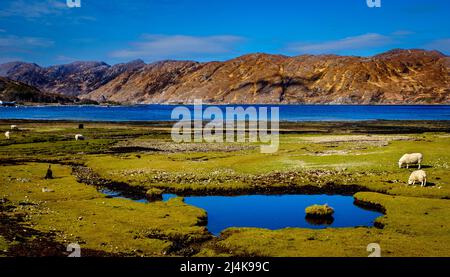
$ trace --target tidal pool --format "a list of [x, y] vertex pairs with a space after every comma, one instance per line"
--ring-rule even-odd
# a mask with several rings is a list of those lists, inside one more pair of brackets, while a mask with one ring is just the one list
[[[364, 209], [354, 205], [354, 198], [351, 196], [333, 195], [246, 195], [242, 196], [215, 196], [185, 197], [185, 203], [202, 208], [208, 212], [208, 221], [207, 228], [212, 234], [217, 235], [222, 231], [230, 227], [253, 227], [270, 229], [274, 230], [289, 227], [294, 227], [318, 229], [329, 227], [340, 227], [373, 226], [375, 218], [383, 215], [381, 213]], [[335, 212], [333, 216], [333, 220], [315, 221], [306, 218], [305, 208], [315, 204], [327, 204], [334, 208]]]
[[[204, 209], [207, 213], [208, 217], [207, 229], [213, 234], [217, 236], [224, 230], [230, 227], [254, 227], [274, 230], [291, 227], [318, 229], [330, 227], [336, 228], [364, 226], [372, 227], [376, 218], [383, 215], [382, 213], [365, 209], [355, 205], [353, 196], [333, 195], [243, 195], [241, 196], [194, 196], [184, 197], [184, 203]], [[315, 204], [327, 204], [334, 208], [335, 212], [332, 219], [322, 220], [313, 220], [306, 218], [305, 208]], [[127, 198], [118, 193], [107, 190], [102, 190], [102, 192], [112, 197], [116, 197]], [[172, 198], [178, 196], [171, 194], [163, 194], [163, 201], [167, 201]], [[147, 202], [145, 199], [134, 199], [134, 201]]]

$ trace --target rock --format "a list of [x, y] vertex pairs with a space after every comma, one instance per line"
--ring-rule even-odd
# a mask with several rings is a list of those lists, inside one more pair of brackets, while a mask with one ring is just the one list
[[51, 169], [51, 165], [49, 165], [49, 166], [46, 173], [45, 178], [46, 179], [53, 179], [53, 173]]

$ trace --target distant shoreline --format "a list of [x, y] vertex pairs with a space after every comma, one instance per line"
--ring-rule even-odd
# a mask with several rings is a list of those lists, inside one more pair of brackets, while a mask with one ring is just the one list
[[[369, 106], [450, 106], [450, 103], [412, 104], [347, 104], [336, 104], [332, 103], [326, 104], [301, 103], [295, 104], [286, 104], [250, 103], [216, 103], [202, 103], [203, 106], [269, 106], [362, 106], [360, 107]], [[37, 103], [35, 104], [27, 104], [12, 106], [0, 106], [0, 108], [30, 107], [122, 107], [145, 106], [191, 106], [195, 104], [191, 103], [181, 103], [177, 104], [169, 103], [141, 103], [129, 104], [131, 103], [123, 104], [97, 104], [83, 104], [79, 105], [75, 104], [53, 104]]]
[[[86, 120], [64, 119], [24, 119], [4, 118], [0, 118], [0, 124], [41, 123], [45, 124], [48, 123], [59, 123], [76, 124], [80, 123], [101, 124], [109, 124], [130, 125], [155, 124], [159, 126], [170, 126], [178, 120], [137, 120], [116, 121], [112, 120], [108, 121], [96, 120]], [[426, 124], [424, 123], [437, 124], [441, 123], [446, 124], [450, 124], [450, 119], [446, 120], [392, 120], [376, 119], [374, 120], [320, 120], [296, 121], [280, 120], [280, 125], [288, 125], [292, 126], [296, 125], [303, 126], [314, 125], [329, 124], [333, 125], [338, 124], [356, 124], [363, 125], [394, 124]], [[202, 121], [206, 123], [207, 119]], [[283, 129], [283, 126], [279, 127]]]
[[[358, 135], [363, 134], [378, 135], [401, 134], [447, 133], [450, 133], [450, 120], [367, 120], [365, 121], [301, 121], [297, 122], [281, 121], [278, 130], [280, 134], [308, 134], [339, 135]], [[174, 121], [97, 121], [75, 120], [32, 120], [16, 119], [10, 120], [0, 119], [0, 127], [3, 126], [17, 125], [24, 130], [29, 126], [67, 125], [75, 130], [78, 129], [79, 124], [83, 124], [86, 129], [104, 126], [126, 128], [149, 128], [149, 130], [158, 130], [164, 133], [170, 134]]]

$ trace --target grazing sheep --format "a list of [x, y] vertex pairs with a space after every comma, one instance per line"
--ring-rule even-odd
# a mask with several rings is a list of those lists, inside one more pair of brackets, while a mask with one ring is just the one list
[[423, 154], [421, 153], [414, 153], [410, 154], [404, 154], [400, 159], [398, 163], [400, 169], [402, 166], [406, 164], [406, 168], [409, 168], [409, 165], [414, 164], [418, 164], [418, 168], [419, 170], [421, 168], [421, 164], [423, 160]]
[[10, 128], [12, 130], [19, 130], [18, 126], [16, 125], [11, 125]]
[[76, 141], [80, 141], [85, 140], [85, 137], [83, 135], [79, 134], [77, 134], [76, 136], [75, 134], [75, 139]]
[[5, 131], [5, 136], [8, 141], [10, 138], [10, 134], [11, 134], [8, 130], [6, 133]]
[[425, 171], [421, 170], [417, 170], [417, 171], [412, 172], [409, 178], [408, 183], [410, 185], [415, 185], [416, 182], [420, 182], [422, 187], [425, 187], [427, 182], [427, 177]]

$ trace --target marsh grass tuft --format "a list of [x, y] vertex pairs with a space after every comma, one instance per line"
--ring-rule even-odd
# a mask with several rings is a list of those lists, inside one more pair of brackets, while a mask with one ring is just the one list
[[306, 208], [305, 211], [307, 217], [320, 218], [330, 218], [332, 217], [334, 213], [334, 209], [326, 204], [322, 205], [316, 205], [318, 204], [314, 205], [313, 205]]
[[156, 188], [151, 188], [147, 190], [146, 195], [146, 196], [149, 201], [162, 200], [162, 198], [163, 190]]

